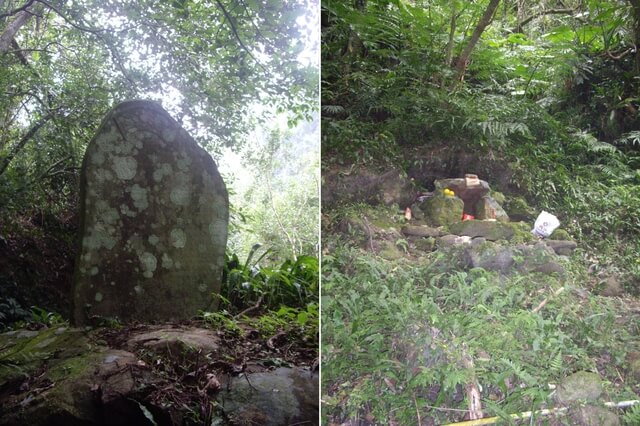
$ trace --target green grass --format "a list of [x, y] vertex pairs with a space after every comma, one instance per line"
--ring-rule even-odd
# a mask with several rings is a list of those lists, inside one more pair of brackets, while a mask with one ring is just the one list
[[[498, 416], [551, 406], [549, 384], [556, 384], [569, 374], [579, 370], [599, 371], [610, 400], [637, 399], [629, 383], [621, 381], [626, 352], [640, 349], [638, 317], [624, 313], [624, 304], [586, 293], [579, 284], [587, 280], [580, 265], [571, 265], [567, 281], [534, 274], [506, 278], [480, 269], [465, 271], [446, 268], [442, 253], [435, 252], [431, 261], [415, 264], [402, 260], [391, 262], [381, 260], [360, 250], [339, 244], [333, 253], [323, 258], [322, 309], [322, 355], [323, 423], [339, 423], [365, 418], [377, 424], [418, 424], [418, 414], [423, 421], [429, 417], [437, 424], [462, 420], [467, 407], [464, 387], [475, 378], [481, 387], [485, 414]], [[533, 310], [548, 297], [548, 303], [537, 312]], [[464, 367], [467, 359], [474, 360], [474, 368]]]

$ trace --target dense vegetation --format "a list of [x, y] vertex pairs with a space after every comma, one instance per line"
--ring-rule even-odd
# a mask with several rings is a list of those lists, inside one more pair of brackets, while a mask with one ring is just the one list
[[[445, 268], [434, 257], [425, 265], [385, 261], [359, 248], [337, 223], [349, 215], [350, 206], [326, 213], [328, 233], [323, 232], [323, 364], [324, 420], [329, 422], [360, 421], [407, 424], [461, 420], [465, 406], [457, 392], [470, 376], [451, 357], [488, 352], [491, 361], [475, 369], [483, 385], [502, 387], [503, 393], [485, 390], [483, 403], [494, 416], [544, 407], [550, 393], [546, 386], [579, 369], [596, 370], [614, 382], [615, 373], [601, 363], [605, 359], [623, 372], [626, 356], [638, 348], [636, 298], [619, 305], [594, 293], [578, 297], [581, 288], [595, 289], [601, 277], [616, 276], [630, 296], [640, 293], [640, 21], [640, 4], [634, 0], [503, 1], [373, 0], [348, 2], [322, 1], [322, 173], [337, 170], [344, 175], [361, 168], [382, 172], [398, 168], [416, 179], [417, 189], [433, 189], [414, 172], [425, 161], [441, 161], [442, 177], [462, 177], [458, 174], [474, 171], [508, 196], [522, 196], [537, 210], [553, 211], [581, 247], [571, 259], [570, 276], [566, 282], [539, 281], [529, 275], [506, 280], [486, 271], [462, 272], [453, 262]], [[434, 328], [445, 334], [447, 367], [422, 368], [417, 375], [407, 356], [437, 342], [428, 332]], [[561, 286], [573, 289], [540, 312], [531, 312], [529, 297], [542, 288], [551, 294]], [[637, 379], [613, 385], [615, 398], [637, 398]], [[514, 378], [523, 386], [515, 392], [503, 383]], [[638, 419], [637, 413], [628, 415], [629, 425]]]
[[[225, 176], [232, 198], [227, 294], [229, 316], [255, 304], [262, 293], [271, 292], [262, 309], [278, 310], [280, 302], [307, 313], [307, 305], [316, 301], [318, 288], [308, 273], [316, 272], [318, 230], [315, 224], [318, 208], [316, 173], [311, 169], [319, 154], [315, 143], [305, 142], [306, 160], [292, 167], [283, 161], [293, 144], [292, 133], [314, 134], [311, 122], [317, 110], [318, 65], [314, 57], [316, 28], [306, 25], [317, 17], [316, 5], [306, 1], [280, 1], [204, 2], [185, 0], [168, 2], [146, 1], [7, 1], [0, 1], [0, 299], [4, 320], [31, 318], [30, 305], [67, 316], [78, 223], [78, 175], [84, 151], [105, 114], [120, 101], [140, 98], [158, 101], [215, 158], [221, 169], [241, 174], [244, 167], [255, 175], [248, 188], [235, 190], [233, 173]], [[239, 282], [233, 281], [235, 268], [249, 261], [250, 247], [259, 242], [269, 254], [253, 269], [268, 268]], [[277, 180], [263, 200], [246, 195], [265, 186], [264, 181]], [[243, 156], [243, 161], [225, 169], [225, 152]], [[272, 123], [283, 120], [295, 131], [284, 131]], [[244, 293], [251, 292], [252, 296], [241, 302]], [[307, 184], [302, 190], [291, 183]], [[298, 279], [302, 269], [306, 280]], [[288, 204], [278, 200], [297, 200]]]

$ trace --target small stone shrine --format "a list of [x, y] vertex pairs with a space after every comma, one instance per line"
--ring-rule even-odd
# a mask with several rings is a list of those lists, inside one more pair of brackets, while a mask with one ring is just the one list
[[122, 321], [180, 320], [192, 317], [201, 309], [216, 309], [214, 294], [220, 291], [228, 224], [228, 194], [224, 183], [211, 156], [158, 104], [146, 101], [128, 101], [118, 105], [108, 114], [86, 151], [81, 172], [80, 242], [74, 280], [74, 322], [82, 326], [95, 317], [117, 318]]

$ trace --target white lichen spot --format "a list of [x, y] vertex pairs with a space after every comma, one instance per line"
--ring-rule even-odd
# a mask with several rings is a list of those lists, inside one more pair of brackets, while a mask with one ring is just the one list
[[102, 293], [98, 292], [95, 295], [94, 300], [97, 302], [101, 302], [103, 300], [103, 296]]
[[114, 157], [112, 169], [116, 174], [119, 179], [124, 180], [129, 180], [133, 178], [136, 174], [137, 170], [137, 161], [133, 157], [128, 156], [124, 157]]
[[120, 212], [126, 216], [133, 217], [134, 217], [138, 214], [136, 212], [131, 210], [126, 204], [121, 204], [120, 208]]
[[97, 275], [99, 271], [98, 268], [99, 267], [93, 266], [90, 271], [90, 275], [93, 276]]
[[155, 170], [153, 174], [153, 178], [156, 182], [160, 182], [163, 178], [165, 176], [170, 176], [172, 173], [172, 168], [170, 164], [166, 163], [163, 163], [158, 165], [157, 169]]
[[133, 200], [134, 205], [140, 212], [148, 207], [148, 200], [147, 196], [148, 190], [142, 187], [135, 183], [131, 189], [130, 194]]
[[140, 285], [136, 285], [134, 288], [134, 289], [137, 294], [141, 294], [143, 293], [143, 289]]
[[217, 219], [209, 224], [209, 232], [213, 246], [223, 246], [225, 243], [227, 235], [227, 224], [225, 220]]
[[154, 234], [153, 234], [147, 238], [150, 244], [154, 246], [159, 242], [159, 238]]
[[186, 236], [185, 232], [181, 229], [177, 228], [173, 228], [170, 234], [170, 238], [171, 244], [172, 245], [177, 248], [182, 248], [185, 246], [186, 242]]
[[153, 276], [153, 272], [149, 271], [145, 271], [144, 273], [143, 271], [143, 276], [146, 278], [152, 278]]
[[115, 286], [115, 281], [111, 281], [110, 284], [111, 286]]
[[170, 198], [173, 203], [182, 206], [186, 206], [189, 202], [190, 194], [188, 188], [183, 186], [178, 186], [180, 187], [175, 187], [171, 190], [170, 194]]
[[176, 162], [177, 167], [182, 171], [186, 171], [189, 170], [191, 163], [191, 159], [183, 153], [181, 153], [180, 156], [181, 158], [177, 159]]
[[171, 269], [173, 266], [173, 260], [166, 254], [168, 253], [163, 253], [162, 260], [162, 267], [166, 269]]
[[182, 266], [180, 261], [177, 261], [173, 264], [175, 264], [176, 269], [181, 269]]
[[200, 283], [198, 287], [198, 290], [203, 293], [207, 291], [207, 287], [206, 284], [202, 283]]
[[139, 257], [141, 267], [144, 273], [143, 275], [147, 278], [147, 273], [151, 273], [156, 270], [157, 264], [157, 259], [153, 254], [148, 252], [143, 252]]

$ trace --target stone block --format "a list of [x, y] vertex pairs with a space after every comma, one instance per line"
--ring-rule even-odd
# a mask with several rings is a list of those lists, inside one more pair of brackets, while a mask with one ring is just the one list
[[157, 104], [145, 101], [129, 101], [116, 106], [106, 117], [86, 151], [81, 172], [80, 242], [74, 280], [74, 322], [79, 325], [87, 324], [92, 316], [116, 318], [122, 321], [166, 321], [192, 318], [201, 309], [215, 309], [214, 294], [220, 291], [228, 224], [228, 194], [224, 183], [211, 156], [195, 142], [166, 111]]

